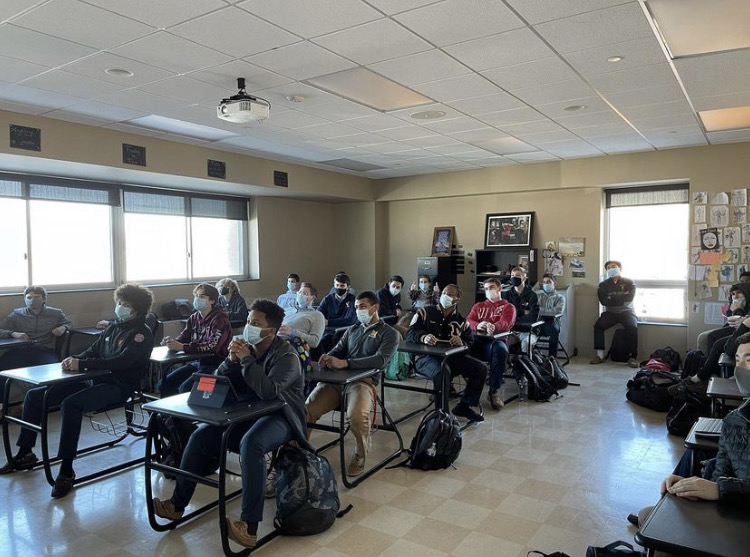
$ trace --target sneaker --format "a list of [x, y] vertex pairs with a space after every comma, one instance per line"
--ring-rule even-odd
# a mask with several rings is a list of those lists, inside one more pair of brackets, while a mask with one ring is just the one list
[[248, 531], [246, 522], [242, 521], [234, 521], [227, 517], [226, 520], [227, 532], [229, 539], [246, 548], [254, 548], [257, 542], [257, 535], [251, 534]]
[[603, 363], [604, 363], [605, 360], [597, 355], [595, 357], [590, 360], [589, 364], [592, 365], [597, 365]]
[[504, 407], [504, 402], [498, 391], [494, 393], [488, 393], [488, 398], [490, 402], [491, 407], [495, 410], [499, 410]]
[[640, 366], [639, 362], [635, 359], [634, 358], [630, 358], [627, 363], [628, 367], [632, 368], [636, 368], [640, 367]]
[[6, 463], [7, 464], [0, 469], [0, 475], [8, 474], [16, 471], [32, 469], [39, 459], [37, 457], [32, 451], [23, 457], [19, 458], [13, 458]]
[[72, 476], [62, 475], [64, 474], [59, 474], [54, 483], [51, 493], [51, 498], [61, 498], [67, 495], [72, 489], [74, 485], [75, 481], [75, 473], [73, 473]]
[[365, 463], [365, 457], [360, 456], [359, 454], [355, 453], [352, 457], [347, 468], [347, 476], [354, 477], [361, 475], [364, 471]]
[[182, 518], [184, 511], [177, 511], [174, 506], [173, 502], [170, 500], [161, 500], [157, 498], [153, 498], [154, 513], [159, 517], [173, 521]]
[[467, 403], [462, 401], [455, 406], [452, 411], [453, 415], [459, 417], [463, 417], [467, 418], [471, 422], [480, 422], [484, 421], [484, 417], [480, 414], [471, 409], [471, 408]]
[[627, 516], [627, 521], [631, 524], [637, 527], [639, 526], [638, 515], [636, 514], [632, 514], [632, 513]]
[[277, 472], [275, 466], [268, 471], [267, 477], [267, 481], [264, 490], [264, 494], [265, 498], [270, 499], [275, 498], [276, 480]]

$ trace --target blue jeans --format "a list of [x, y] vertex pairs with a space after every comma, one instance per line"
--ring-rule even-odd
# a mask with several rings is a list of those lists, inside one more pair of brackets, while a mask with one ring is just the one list
[[[262, 521], [264, 501], [264, 492], [267, 476], [265, 461], [265, 454], [273, 451], [292, 439], [292, 429], [282, 413], [278, 412], [238, 426], [231, 433], [227, 445], [231, 450], [239, 450], [242, 478], [242, 501], [241, 520], [250, 523], [258, 523]], [[211, 474], [218, 464], [223, 428], [204, 424], [191, 435], [182, 458], [180, 469], [200, 475]], [[178, 476], [175, 489], [171, 498], [176, 510], [183, 511], [190, 501], [196, 488], [196, 482], [182, 476]]]
[[504, 340], [494, 340], [475, 338], [472, 348], [472, 354], [477, 357], [485, 361], [489, 362], [489, 395], [493, 394], [498, 391], [504, 381], [503, 377], [506, 370], [509, 351], [508, 346]]
[[545, 321], [545, 323], [539, 327], [539, 337], [549, 337], [549, 342], [548, 355], [552, 357], [556, 357], [558, 348], [560, 329], [560, 327], [558, 323], [554, 321]]
[[[123, 403], [132, 395], [117, 384], [105, 383], [94, 384], [90, 381], [83, 381], [67, 385], [55, 387], [48, 399], [48, 408], [60, 405], [61, 417], [61, 427], [60, 440], [57, 457], [65, 459], [74, 459], [76, 455], [83, 417], [84, 413], [98, 410], [114, 404]], [[22, 409], [22, 420], [41, 425], [42, 415], [42, 402], [44, 393], [47, 387], [40, 387], [29, 390], [26, 394]], [[37, 433], [27, 428], [21, 428], [17, 443], [18, 447], [30, 449], [34, 447], [36, 441]]]
[[[449, 357], [447, 362], [451, 378], [457, 375], [463, 375], [467, 381], [461, 400], [471, 406], [478, 406], [487, 373], [487, 367], [480, 361], [464, 354]], [[442, 359], [435, 356], [422, 356], [415, 361], [416, 372], [433, 380], [434, 388], [442, 394], [441, 373], [441, 367]]]

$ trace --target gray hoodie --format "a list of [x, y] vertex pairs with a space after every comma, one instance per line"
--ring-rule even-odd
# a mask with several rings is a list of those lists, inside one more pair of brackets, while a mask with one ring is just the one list
[[31, 339], [36, 340], [36, 346], [48, 348], [54, 350], [56, 337], [51, 333], [52, 329], [63, 326], [70, 330], [72, 323], [61, 309], [50, 307], [45, 304], [39, 313], [35, 314], [28, 308], [17, 308], [0, 322], [0, 338], [10, 338], [13, 332], [26, 333]]

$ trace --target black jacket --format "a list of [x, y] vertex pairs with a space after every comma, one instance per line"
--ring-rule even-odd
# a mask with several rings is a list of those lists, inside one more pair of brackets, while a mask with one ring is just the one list
[[716, 459], [716, 466], [712, 480], [718, 483], [720, 501], [739, 503], [746, 505], [750, 502], [750, 405], [730, 413], [723, 420], [721, 435], [719, 441], [719, 449]]
[[[529, 325], [538, 320], [539, 312], [539, 301], [536, 292], [527, 284], [519, 295], [514, 286], [509, 289], [502, 292], [502, 298], [515, 306], [517, 315], [514, 328], [525, 325]], [[528, 310], [528, 314], [524, 313]]]
[[376, 293], [379, 303], [378, 313], [380, 317], [396, 316], [396, 309], [402, 309], [400, 304], [401, 298], [401, 293], [395, 296], [391, 294], [389, 285], [387, 284], [380, 288]]
[[419, 309], [416, 313], [416, 318], [407, 333], [407, 341], [422, 344], [425, 336], [431, 334], [441, 340], [449, 340], [451, 336], [459, 336], [465, 346], [471, 346], [473, 337], [468, 321], [460, 314], [456, 308], [446, 316], [443, 312], [442, 306], [435, 305]]
[[153, 337], [150, 329], [145, 322], [145, 317], [139, 317], [123, 321], [114, 321], [100, 334], [95, 343], [83, 352], [75, 357], [80, 360], [79, 365], [79, 371], [110, 370], [112, 375], [97, 379], [96, 383], [116, 383], [128, 391], [134, 391], [140, 387], [140, 380], [149, 368], [149, 360], [153, 346]]
[[611, 278], [606, 279], [599, 284], [597, 293], [600, 304], [606, 307], [605, 311], [610, 311], [616, 313], [634, 312], [632, 303], [636, 293], [636, 284], [631, 280], [620, 276], [616, 282]]

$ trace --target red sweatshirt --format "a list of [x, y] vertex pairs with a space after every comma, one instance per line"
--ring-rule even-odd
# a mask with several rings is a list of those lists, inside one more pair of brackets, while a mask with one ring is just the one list
[[228, 355], [228, 346], [232, 338], [232, 329], [227, 312], [222, 308], [216, 306], [204, 319], [199, 311], [196, 311], [189, 317], [185, 328], [175, 340], [183, 344], [185, 353], [212, 353], [223, 359]]
[[514, 306], [503, 299], [494, 302], [487, 300], [477, 303], [472, 307], [467, 319], [472, 331], [476, 332], [478, 323], [486, 321], [494, 325], [496, 333], [509, 331], [513, 327], [516, 317], [516, 310]]

